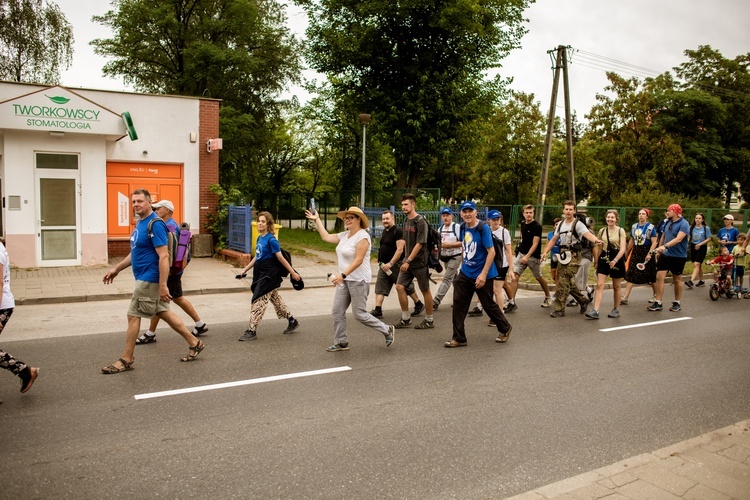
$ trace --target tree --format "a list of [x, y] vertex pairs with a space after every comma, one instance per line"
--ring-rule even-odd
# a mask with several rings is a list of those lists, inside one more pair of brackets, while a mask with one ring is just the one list
[[710, 167], [715, 171], [727, 209], [732, 194], [735, 190], [735, 184], [739, 184], [744, 192], [750, 191], [750, 102], [750, 53], [738, 56], [734, 59], [727, 59], [718, 51], [708, 46], [699, 46], [698, 50], [686, 50], [685, 55], [690, 59], [675, 69], [677, 75], [685, 81], [683, 88], [693, 90], [689, 95], [692, 99], [694, 114], [691, 133], [711, 132], [707, 147], [698, 148], [695, 156], [700, 160], [710, 155], [711, 161]]
[[96, 53], [112, 59], [102, 68], [105, 75], [119, 75], [139, 91], [220, 98], [241, 111], [257, 110], [274, 103], [273, 98], [290, 81], [297, 81], [300, 69], [298, 43], [284, 25], [286, 19], [281, 5], [273, 0], [113, 0], [114, 9], [92, 19], [112, 29], [113, 38], [92, 40]]
[[61, 69], [67, 69], [72, 62], [74, 37], [72, 27], [56, 4], [39, 0], [0, 0], [0, 80], [46, 84], [55, 84], [59, 82]]
[[371, 113], [384, 139], [393, 148], [398, 187], [416, 187], [423, 171], [436, 161], [447, 157], [461, 135], [461, 129], [474, 120], [488, 115], [500, 95], [504, 82], [499, 79], [487, 81], [485, 75], [487, 71], [498, 66], [501, 59], [517, 46], [524, 32], [522, 12], [533, 0], [352, 0], [294, 0], [307, 12], [310, 23], [307, 32], [309, 42], [308, 61], [315, 69], [326, 74], [338, 96], [348, 96], [362, 112]]

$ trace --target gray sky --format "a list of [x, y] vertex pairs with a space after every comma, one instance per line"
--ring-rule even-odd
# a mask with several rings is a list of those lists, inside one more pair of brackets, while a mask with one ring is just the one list
[[[750, 51], [750, 35], [747, 26], [750, 16], [750, 3], [746, 0], [719, 0], [712, 2], [701, 0], [539, 0], [526, 11], [529, 33], [522, 39], [522, 47], [504, 60], [500, 75], [514, 77], [512, 88], [534, 94], [544, 112], [548, 113], [552, 83], [552, 62], [547, 52], [561, 44], [580, 51], [572, 54], [570, 70], [571, 104], [582, 119], [594, 103], [596, 92], [601, 93], [607, 83], [604, 71], [613, 70], [625, 76], [651, 76], [671, 69], [685, 60], [683, 51], [707, 44], [720, 51], [727, 59]], [[101, 0], [56, 0], [58, 5], [73, 25], [76, 40], [73, 65], [62, 77], [62, 84], [71, 88], [80, 87], [113, 90], [131, 90], [119, 79], [104, 78], [101, 69], [106, 61], [95, 54], [89, 42], [96, 38], [107, 38], [110, 34], [106, 28], [91, 21], [91, 15], [105, 13], [110, 4]], [[304, 14], [297, 10], [291, 10], [289, 20], [295, 31], [302, 34], [305, 24]], [[290, 89], [290, 94], [296, 94], [303, 102], [308, 96], [300, 89]], [[562, 82], [558, 99], [558, 115], [563, 115]], [[306, 72], [305, 77], [314, 77], [314, 72]]]

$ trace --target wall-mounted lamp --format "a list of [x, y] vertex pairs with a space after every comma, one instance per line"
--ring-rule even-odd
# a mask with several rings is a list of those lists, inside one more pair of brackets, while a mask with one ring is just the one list
[[50, 131], [49, 134], [54, 137], [62, 137], [66, 134], [64, 132], [58, 131]]

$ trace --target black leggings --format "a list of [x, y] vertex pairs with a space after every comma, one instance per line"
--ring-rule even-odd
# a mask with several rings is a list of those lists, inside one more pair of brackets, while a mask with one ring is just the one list
[[[0, 367], [10, 371], [15, 375], [19, 375], [22, 370], [26, 368], [26, 364], [15, 358], [10, 354], [0, 349]], [[0, 334], [2, 333], [14, 310], [13, 308], [0, 310]]]

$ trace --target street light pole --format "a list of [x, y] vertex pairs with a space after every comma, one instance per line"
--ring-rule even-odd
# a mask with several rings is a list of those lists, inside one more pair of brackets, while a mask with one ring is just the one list
[[359, 114], [359, 120], [363, 127], [362, 144], [362, 161], [361, 184], [361, 195], [360, 202], [363, 209], [365, 208], [365, 186], [366, 164], [366, 133], [367, 127], [371, 119], [371, 114]]

